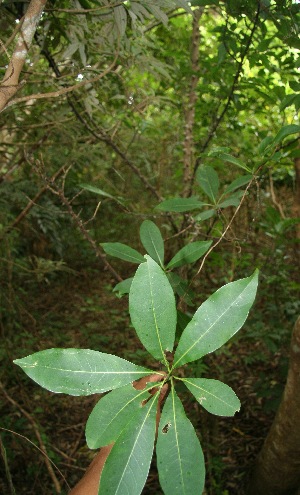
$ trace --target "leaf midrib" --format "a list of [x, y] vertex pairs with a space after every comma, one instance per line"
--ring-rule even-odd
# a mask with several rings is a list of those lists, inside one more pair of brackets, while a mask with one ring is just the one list
[[148, 418], [150, 414], [152, 408], [158, 396], [158, 391], [153, 398], [153, 399], [145, 417], [144, 420], [141, 425], [132, 448], [126, 464], [124, 467], [123, 472], [120, 478], [120, 480], [117, 487], [116, 488], [115, 495], [117, 495], [119, 490], [120, 485], [124, 477], [126, 470], [127, 467], [133, 454], [135, 447], [141, 434], [146, 421]]
[[231, 308], [236, 302], [243, 294], [244, 292], [248, 287], [252, 280], [252, 278], [247, 285], [235, 300], [228, 306], [224, 312], [220, 314], [220, 315], [208, 329], [190, 346], [185, 352], [176, 362], [172, 367], [172, 369], [176, 368], [178, 364], [188, 352], [190, 352], [193, 347], [198, 344], [199, 341], [205, 337], [218, 322]]
[[236, 409], [228, 403], [224, 401], [224, 400], [212, 393], [208, 391], [204, 388], [200, 387], [200, 386], [193, 383], [186, 379], [181, 380], [185, 382], [185, 383], [189, 383], [192, 386], [202, 391], [208, 395], [209, 395], [214, 398], [226, 405], [226, 406], [231, 408], [232, 410], [236, 411]]

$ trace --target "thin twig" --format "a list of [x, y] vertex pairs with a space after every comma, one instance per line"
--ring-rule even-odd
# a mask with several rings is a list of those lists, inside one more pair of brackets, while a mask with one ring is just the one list
[[3, 459], [5, 470], [6, 476], [11, 494], [12, 495], [16, 495], [16, 492], [13, 484], [12, 477], [10, 471], [6, 453], [6, 450], [2, 441], [1, 434], [0, 436], [0, 452]]
[[[37, 202], [40, 198], [47, 190], [48, 186], [46, 184], [34, 197], [34, 198], [30, 200], [26, 206], [13, 222], [3, 230], [3, 231], [0, 238], [0, 243], [4, 238], [4, 237], [14, 229], [28, 214], [32, 207], [36, 205]], [[51, 177], [50, 181], [55, 181], [64, 170], [64, 166], [63, 166]]]
[[48, 190], [57, 196], [58, 196], [63, 205], [65, 206], [70, 216], [79, 229], [83, 236], [89, 243], [92, 247], [96, 255], [96, 257], [100, 258], [106, 267], [112, 274], [117, 281], [120, 282], [123, 280], [121, 276], [114, 269], [107, 260], [105, 255], [101, 251], [96, 242], [91, 236], [85, 226], [79, 215], [76, 214], [71, 204], [70, 200], [65, 196], [63, 188], [58, 186], [44, 175], [40, 172], [42, 178], [47, 186]]
[[[230, 91], [228, 95], [227, 100], [222, 111], [216, 118], [212, 124], [210, 130], [204, 143], [201, 145], [200, 154], [204, 152], [207, 148], [210, 142], [214, 136], [216, 131], [223, 120], [232, 101], [237, 85], [239, 81], [245, 59], [247, 54], [249, 50], [259, 21], [260, 9], [260, 2], [258, 2], [257, 10], [249, 38], [247, 42], [236, 71]], [[192, 189], [198, 167], [200, 166], [201, 160], [201, 155], [196, 161], [194, 167], [193, 174], [190, 186], [189, 195], [193, 194], [192, 193]]]
[[86, 80], [76, 84], [69, 87], [63, 88], [59, 90], [46, 93], [40, 93], [34, 94], [27, 96], [14, 99], [7, 103], [6, 108], [10, 107], [10, 106], [15, 104], [32, 100], [33, 100], [58, 97], [67, 94], [87, 85], [98, 81], [102, 78], [106, 76], [110, 72], [111, 72], [117, 60], [118, 54], [117, 54], [111, 65], [101, 73], [91, 79]]
[[286, 217], [283, 210], [282, 206], [277, 200], [274, 188], [272, 173], [269, 169], [269, 180], [271, 197], [272, 201], [277, 208], [279, 212], [282, 219], [285, 219]]
[[[57, 493], [60, 494], [62, 490], [59, 482], [56, 476], [52, 466], [52, 462], [47, 453], [47, 450], [43, 441], [36, 422], [32, 416], [19, 404], [7, 393], [2, 383], [0, 381], [0, 388], [3, 394], [8, 401], [18, 409], [19, 409], [22, 414], [28, 419], [32, 426], [37, 439], [40, 446], [39, 450], [44, 454], [44, 461], [47, 468], [49, 474], [54, 484]], [[65, 482], [67, 481], [59, 470], [58, 471], [62, 476]]]
[[244, 192], [240, 202], [235, 211], [232, 217], [218, 240], [212, 245], [203, 258], [200, 267], [197, 272], [192, 279], [190, 285], [191, 285], [194, 280], [200, 273], [201, 272], [205, 262], [207, 258], [210, 254], [218, 245], [224, 238], [226, 234], [230, 228], [242, 205], [250, 187], [251, 187], [252, 183], [256, 181], [256, 176], [254, 176], [248, 184]]

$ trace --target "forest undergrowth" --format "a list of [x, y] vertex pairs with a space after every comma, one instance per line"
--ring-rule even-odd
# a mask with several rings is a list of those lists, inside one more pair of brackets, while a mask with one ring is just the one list
[[[53, 394], [37, 386], [7, 362], [13, 359], [40, 350], [53, 347], [70, 347], [89, 348], [118, 355], [144, 365], [153, 366], [150, 356], [141, 346], [129, 324], [127, 298], [118, 299], [112, 291], [114, 282], [108, 272], [104, 272], [98, 266], [63, 274], [38, 284], [30, 300], [18, 301], [18, 310], [22, 315], [22, 327], [3, 335], [1, 347], [2, 361], [0, 370], [1, 382], [0, 396], [1, 438], [0, 493], [15, 493], [19, 495], [68, 493], [68, 484], [71, 488], [81, 477], [95, 454], [86, 447], [84, 430], [87, 417], [100, 396], [74, 397]], [[271, 425], [285, 380], [288, 350], [281, 347], [281, 352], [274, 352], [255, 336], [255, 317], [250, 317], [249, 322], [238, 337], [216, 353], [195, 364], [194, 370], [199, 376], [209, 370], [209, 377], [221, 379], [235, 390], [242, 403], [241, 411], [232, 418], [223, 418], [210, 415], [191, 399], [187, 405], [188, 414], [198, 432], [205, 454], [207, 475], [206, 495], [242, 495], [253, 462]], [[153, 464], [144, 491], [144, 495], [162, 495], [156, 470]]]

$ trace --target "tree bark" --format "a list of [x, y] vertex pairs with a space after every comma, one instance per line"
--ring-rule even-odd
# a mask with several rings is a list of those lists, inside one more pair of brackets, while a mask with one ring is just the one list
[[252, 477], [248, 488], [247, 495], [298, 495], [300, 492], [300, 316], [295, 325], [291, 342], [289, 370], [282, 400], [272, 426], [267, 437], [260, 453], [256, 461]]
[[[295, 179], [295, 192], [293, 208], [293, 216], [296, 218], [300, 218], [300, 158], [299, 156], [294, 159]], [[300, 239], [300, 221], [296, 226], [296, 235], [297, 239]], [[300, 151], [300, 139], [299, 141], [299, 145], [298, 147]]]
[[1, 112], [20, 87], [19, 79], [29, 50], [32, 43], [33, 37], [38, 25], [41, 16], [47, 0], [31, 0], [25, 15], [22, 21], [22, 25], [20, 31], [13, 54], [8, 65], [4, 78], [0, 86], [0, 112]]
[[183, 196], [188, 197], [191, 187], [192, 174], [194, 163], [194, 140], [193, 136], [195, 120], [195, 109], [197, 101], [197, 87], [200, 75], [199, 59], [200, 37], [199, 23], [204, 10], [205, 9], [199, 7], [193, 11], [192, 49], [191, 52], [191, 64], [192, 74], [190, 82], [190, 86], [188, 95], [188, 99], [185, 110], [185, 134], [183, 146], [184, 155], [183, 160], [184, 172], [183, 179], [184, 185]]

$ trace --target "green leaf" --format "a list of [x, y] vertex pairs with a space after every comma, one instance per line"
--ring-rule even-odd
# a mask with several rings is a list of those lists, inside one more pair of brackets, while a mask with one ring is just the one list
[[187, 12], [191, 14], [193, 13], [193, 12], [190, 6], [188, 1], [184, 0], [174, 0], [175, 5], [180, 8], [183, 8]]
[[183, 379], [186, 386], [191, 392], [199, 403], [201, 405], [210, 413], [222, 416], [234, 416], [235, 413], [240, 410], [240, 401], [232, 389], [227, 385], [217, 380], [209, 379], [191, 378]]
[[185, 212], [200, 208], [207, 204], [200, 201], [198, 201], [198, 197], [194, 196], [189, 198], [175, 198], [164, 201], [154, 208], [163, 211], [180, 212]]
[[221, 153], [220, 155], [219, 153], [219, 158], [225, 161], [233, 164], [249, 172], [251, 172], [251, 169], [240, 160], [237, 158], [229, 154], [225, 153]]
[[133, 278], [134, 277], [130, 277], [117, 284], [113, 289], [113, 292], [117, 292], [117, 296], [120, 297], [121, 297], [126, 294], [129, 294], [131, 285]]
[[142, 390], [137, 390], [130, 384], [116, 390], [112, 391], [100, 399], [92, 411], [86, 424], [86, 438], [87, 444], [90, 449], [95, 449], [109, 444], [115, 442], [123, 430], [133, 417], [140, 409], [144, 400], [149, 398], [149, 390], [155, 386], [151, 382], [148, 387]]
[[125, 34], [127, 22], [127, 13], [125, 8], [121, 5], [120, 5], [114, 8], [114, 16], [117, 27], [119, 34], [120, 38], [121, 37]]
[[142, 377], [153, 373], [153, 371], [143, 368], [117, 356], [87, 349], [78, 349], [68, 348], [66, 349], [54, 348], [41, 351], [20, 359], [14, 360], [14, 363], [21, 367], [26, 374], [41, 386], [53, 392], [60, 393], [64, 393], [75, 396], [101, 393], [121, 387]]
[[290, 106], [294, 104], [295, 100], [297, 100], [297, 96], [298, 97], [300, 96], [296, 94], [292, 94], [285, 96], [285, 97], [282, 101], [279, 108], [280, 110], [281, 111]]
[[191, 5], [194, 6], [199, 6], [214, 5], [218, 5], [219, 1], [220, 0], [191, 0]]
[[203, 454], [199, 440], [193, 427], [186, 415], [181, 402], [175, 392], [173, 387], [164, 405], [158, 430], [158, 435], [156, 449], [158, 470], [160, 483], [165, 495], [188, 495], [201, 494], [203, 490], [205, 481], [205, 467]]
[[177, 310], [177, 320], [176, 337], [177, 339], [181, 336], [183, 331], [191, 320], [191, 316], [179, 310]]
[[281, 128], [280, 130], [275, 137], [273, 141], [273, 145], [277, 145], [278, 144], [286, 137], [292, 134], [299, 133], [300, 133], [300, 125], [290, 124], [292, 125], [287, 125]]
[[224, 191], [224, 195], [234, 191], [239, 188], [249, 183], [253, 178], [253, 176], [251, 175], [243, 175], [245, 176], [241, 176], [236, 179], [230, 184], [228, 185]]
[[179, 251], [176, 254], [167, 265], [168, 270], [173, 268], [182, 266], [186, 264], [192, 263], [198, 260], [201, 256], [207, 252], [213, 241], [197, 241], [186, 245]]
[[129, 309], [132, 323], [141, 341], [150, 354], [157, 359], [166, 363], [164, 352], [173, 350], [175, 335], [177, 314], [174, 294], [167, 277], [163, 271], [152, 258], [146, 255], [147, 262], [140, 265], [135, 274], [131, 287], [129, 297]]
[[240, 194], [230, 195], [227, 199], [218, 204], [218, 208], [225, 208], [229, 206], [235, 206], [237, 207], [240, 203]]
[[300, 91], [300, 82], [294, 81], [290, 81], [289, 84], [290, 88], [295, 91], [298, 92], [296, 91]]
[[169, 281], [172, 287], [174, 292], [180, 296], [186, 304], [190, 305], [194, 305], [193, 300], [194, 294], [193, 292], [186, 281], [175, 273], [171, 272], [170, 271], [167, 275]]
[[134, 263], [140, 264], [145, 262], [144, 256], [134, 249], [124, 244], [117, 242], [111, 243], [102, 243], [100, 244], [105, 252], [107, 254], [112, 256], [129, 262]]
[[210, 209], [205, 211], [204, 211], [196, 215], [194, 218], [197, 221], [203, 221], [208, 219], [212, 217], [216, 214], [216, 210], [214, 209]]
[[83, 189], [88, 190], [86, 191], [92, 192], [98, 195], [112, 199], [117, 201], [119, 200], [110, 194], [97, 187], [87, 184], [82, 183], [78, 185]]
[[252, 276], [227, 284], [219, 289], [202, 304], [184, 331], [178, 345], [174, 358], [174, 363], [173, 368], [198, 359], [207, 354], [212, 352], [220, 347], [232, 337], [242, 326], [254, 301], [257, 289], [258, 279], [258, 272], [256, 269]]
[[[217, 147], [215, 146], [211, 148], [212, 149], [208, 151], [207, 156], [212, 157], [217, 157], [221, 154], [230, 152], [230, 148], [228, 147]], [[205, 154], [204, 155], [205, 157]]]
[[153, 15], [156, 19], [160, 21], [166, 26], [168, 22], [168, 17], [165, 12], [164, 12], [156, 5], [154, 5], [149, 2], [147, 4], [147, 8]]
[[105, 463], [101, 476], [99, 495], [138, 495], [141, 493], [147, 478], [153, 453], [156, 425], [156, 409], [158, 393], [143, 407], [139, 411], [132, 420], [122, 432], [115, 443]]
[[196, 175], [197, 180], [199, 184], [202, 189], [212, 201], [216, 204], [219, 187], [219, 180], [217, 172], [213, 168], [209, 166], [204, 166], [199, 168]]
[[272, 146], [273, 142], [273, 138], [270, 136], [266, 136], [261, 142], [258, 147], [258, 153], [263, 155], [267, 152], [269, 151]]
[[155, 261], [163, 267], [164, 261], [164, 242], [161, 233], [159, 229], [153, 222], [149, 220], [145, 220], [141, 225], [140, 230], [140, 238], [143, 245], [147, 252], [152, 258]]

